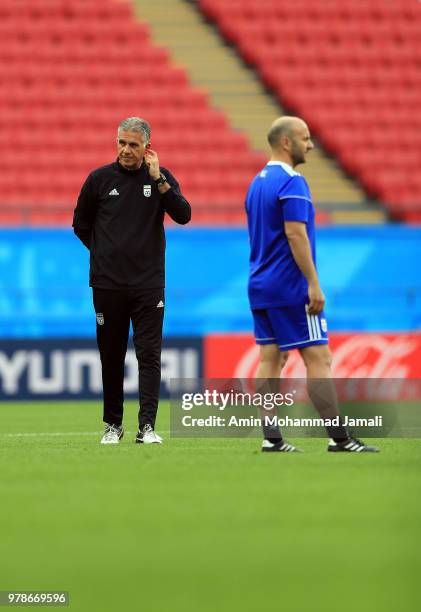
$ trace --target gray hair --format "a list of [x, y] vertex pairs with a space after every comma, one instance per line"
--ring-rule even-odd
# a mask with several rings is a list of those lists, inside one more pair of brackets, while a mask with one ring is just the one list
[[128, 131], [141, 133], [144, 144], [148, 144], [150, 140], [151, 133], [151, 129], [149, 123], [145, 120], [141, 118], [137, 117], [132, 117], [124, 119], [119, 125], [118, 128], [118, 135], [122, 131]]

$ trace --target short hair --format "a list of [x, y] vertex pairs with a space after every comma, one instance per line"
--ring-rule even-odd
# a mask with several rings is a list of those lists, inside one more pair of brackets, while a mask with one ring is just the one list
[[294, 128], [298, 121], [302, 121], [300, 118], [291, 116], [284, 116], [275, 120], [272, 125], [267, 135], [267, 139], [269, 144], [274, 149], [278, 144], [282, 136], [286, 136], [292, 138], [294, 134]]
[[287, 135], [285, 136], [291, 137], [291, 126], [289, 125], [279, 123], [272, 126], [269, 131], [267, 136], [268, 144], [274, 149], [279, 142], [282, 136]]
[[118, 127], [118, 135], [122, 131], [126, 131], [137, 132], [142, 134], [142, 139], [145, 144], [149, 143], [151, 135], [151, 129], [149, 123], [145, 120], [141, 118], [137, 117], [130, 117], [122, 120]]

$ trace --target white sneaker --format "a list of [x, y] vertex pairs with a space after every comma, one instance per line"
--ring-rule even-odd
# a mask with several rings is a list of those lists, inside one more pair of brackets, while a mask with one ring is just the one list
[[101, 440], [101, 444], [118, 444], [123, 437], [124, 433], [123, 426], [119, 426], [108, 424], [106, 424], [103, 436]]
[[163, 441], [161, 437], [156, 433], [150, 424], [148, 424], [143, 427], [143, 429], [138, 431], [135, 441], [136, 443], [151, 444], [161, 444]]

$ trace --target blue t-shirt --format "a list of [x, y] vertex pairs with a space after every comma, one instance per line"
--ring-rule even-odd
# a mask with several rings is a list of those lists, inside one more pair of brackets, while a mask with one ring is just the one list
[[314, 261], [316, 264], [315, 247], [314, 210], [308, 185], [304, 177], [292, 169], [287, 163], [272, 161], [253, 179], [246, 197], [246, 206], [250, 244], [250, 266], [248, 287], [251, 309], [278, 307], [306, 303], [308, 299], [308, 282], [294, 260], [285, 232], [284, 221], [295, 221], [305, 223]]

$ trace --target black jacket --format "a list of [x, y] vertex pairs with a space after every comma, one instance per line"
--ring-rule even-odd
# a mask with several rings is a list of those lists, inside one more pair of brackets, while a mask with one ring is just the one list
[[165, 194], [160, 194], [144, 163], [138, 170], [131, 171], [124, 168], [117, 162], [95, 169], [88, 177], [81, 190], [74, 213], [73, 224], [74, 232], [90, 251], [90, 285], [99, 288], [161, 288], [165, 286], [165, 237], [163, 221], [166, 211], [174, 221], [180, 224], [187, 224], [191, 217], [190, 205], [181, 193], [178, 183], [167, 169], [161, 168], [162, 173], [166, 176], [171, 187]]

